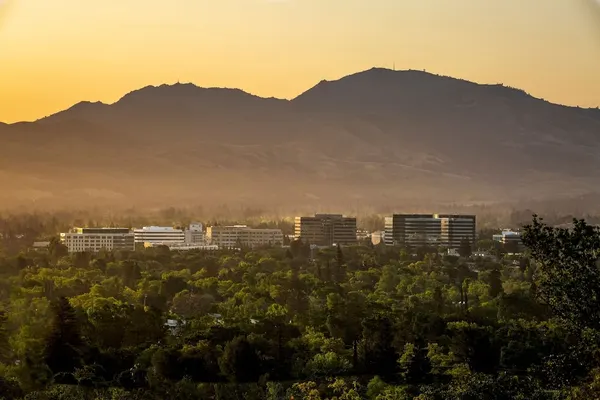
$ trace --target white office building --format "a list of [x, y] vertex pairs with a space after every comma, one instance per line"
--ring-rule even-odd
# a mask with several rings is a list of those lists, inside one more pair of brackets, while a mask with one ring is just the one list
[[131, 251], [135, 250], [134, 240], [134, 236], [128, 228], [74, 228], [73, 232], [63, 233], [60, 234], [60, 240], [67, 248], [70, 253], [87, 252], [98, 252], [102, 250], [112, 251], [117, 250], [122, 250]]
[[219, 250], [219, 247], [215, 245], [201, 244], [202, 243], [196, 244], [181, 243], [165, 244], [154, 244], [146, 242], [143, 247], [148, 248], [158, 246], [167, 246], [170, 250], [175, 251], [201, 250], [206, 251], [214, 251]]
[[166, 244], [185, 243], [185, 234], [183, 230], [170, 227], [149, 226], [134, 230], [135, 243]]
[[253, 248], [263, 246], [276, 245], [281, 246], [283, 243], [283, 232], [279, 229], [257, 229], [251, 228], [245, 225], [235, 225], [233, 226], [213, 226], [207, 228], [207, 239], [211, 245], [215, 245], [221, 248], [237, 248], [241, 246]]
[[203, 229], [203, 225], [200, 223], [191, 223], [187, 230], [186, 229], [184, 233], [185, 237], [185, 244], [205, 244], [205, 235]]

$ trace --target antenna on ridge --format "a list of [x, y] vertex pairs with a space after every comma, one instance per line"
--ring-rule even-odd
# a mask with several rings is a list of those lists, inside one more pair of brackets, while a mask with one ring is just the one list
[[396, 71], [395, 62], [393, 64], [393, 71]]

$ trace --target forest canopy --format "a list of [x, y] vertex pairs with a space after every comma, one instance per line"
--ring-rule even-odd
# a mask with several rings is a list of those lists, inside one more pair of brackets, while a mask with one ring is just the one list
[[600, 230], [577, 219], [571, 229], [552, 228], [536, 217], [524, 230], [525, 254], [477, 258], [466, 253], [459, 257], [444, 255], [433, 249], [408, 249], [367, 244], [310, 251], [309, 244], [294, 240], [289, 247], [232, 250], [175, 252], [163, 246], [136, 251], [68, 254], [57, 239], [45, 250], [0, 253], [0, 397], [7, 399], [409, 399], [600, 399], [598, 257], [600, 246]]

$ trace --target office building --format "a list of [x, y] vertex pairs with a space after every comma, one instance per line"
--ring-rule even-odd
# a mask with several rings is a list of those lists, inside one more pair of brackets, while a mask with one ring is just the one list
[[219, 249], [219, 247], [215, 245], [209, 245], [201, 243], [194, 244], [192, 243], [183, 243], [161, 244], [154, 244], [146, 242], [144, 245], [145, 248], [149, 248], [159, 246], [164, 246], [168, 247], [172, 251], [185, 251], [194, 250], [211, 251], [215, 251]]
[[75, 228], [72, 232], [59, 234], [61, 241], [67, 248], [70, 253], [85, 252], [97, 252], [101, 250], [113, 251], [122, 250], [132, 251], [135, 249], [134, 234], [127, 228]]
[[467, 239], [472, 246], [476, 239], [476, 217], [472, 215], [451, 215], [429, 214], [397, 214], [385, 218], [385, 244], [391, 246], [403, 246], [420, 247], [424, 246], [433, 247], [439, 247], [458, 248], [463, 240]]
[[203, 225], [200, 223], [191, 223], [188, 228], [188, 229], [184, 231], [185, 239], [185, 244], [205, 244], [205, 235], [203, 229]]
[[357, 244], [357, 229], [356, 218], [350, 217], [345, 217], [340, 214], [317, 214], [312, 217], [295, 217], [295, 237], [311, 244], [319, 246], [346, 245]]
[[170, 227], [149, 226], [134, 230], [135, 239], [135, 243], [148, 243], [156, 245], [191, 244], [204, 244], [205, 240], [202, 223], [192, 223], [186, 230]]
[[441, 245], [441, 221], [436, 214], [394, 214], [393, 216], [385, 218], [385, 244], [391, 246], [411, 246], [415, 247], [428, 246], [436, 247]]
[[181, 243], [181, 244], [185, 243], [185, 235], [183, 230], [170, 227], [149, 226], [134, 230], [135, 243], [168, 244]]
[[212, 226], [207, 228], [206, 236], [207, 240], [211, 245], [215, 245], [221, 248], [228, 248], [249, 247], [251, 248], [265, 246], [281, 246], [283, 243], [283, 232], [279, 229], [259, 229], [251, 228], [245, 225], [235, 225], [233, 226]]
[[439, 215], [441, 222], [441, 239], [442, 245], [453, 249], [458, 248], [465, 239], [472, 247], [476, 241], [476, 216], [472, 215]]

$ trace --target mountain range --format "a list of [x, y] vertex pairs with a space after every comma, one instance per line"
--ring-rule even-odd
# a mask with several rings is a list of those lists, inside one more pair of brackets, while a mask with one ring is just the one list
[[556, 105], [505, 85], [484, 85], [414, 70], [402, 71], [374, 68], [333, 81], [323, 81], [292, 100], [258, 97], [236, 89], [202, 88], [189, 84], [150, 86], [129, 93], [113, 104], [81, 102], [66, 110], [33, 122], [0, 125], [0, 206], [73, 207], [116, 204], [145, 207], [200, 205], [208, 207], [243, 204], [284, 209], [346, 209], [364, 206], [396, 208], [404, 204], [502, 202], [527, 199], [551, 199], [595, 193], [600, 182], [600, 110]]

